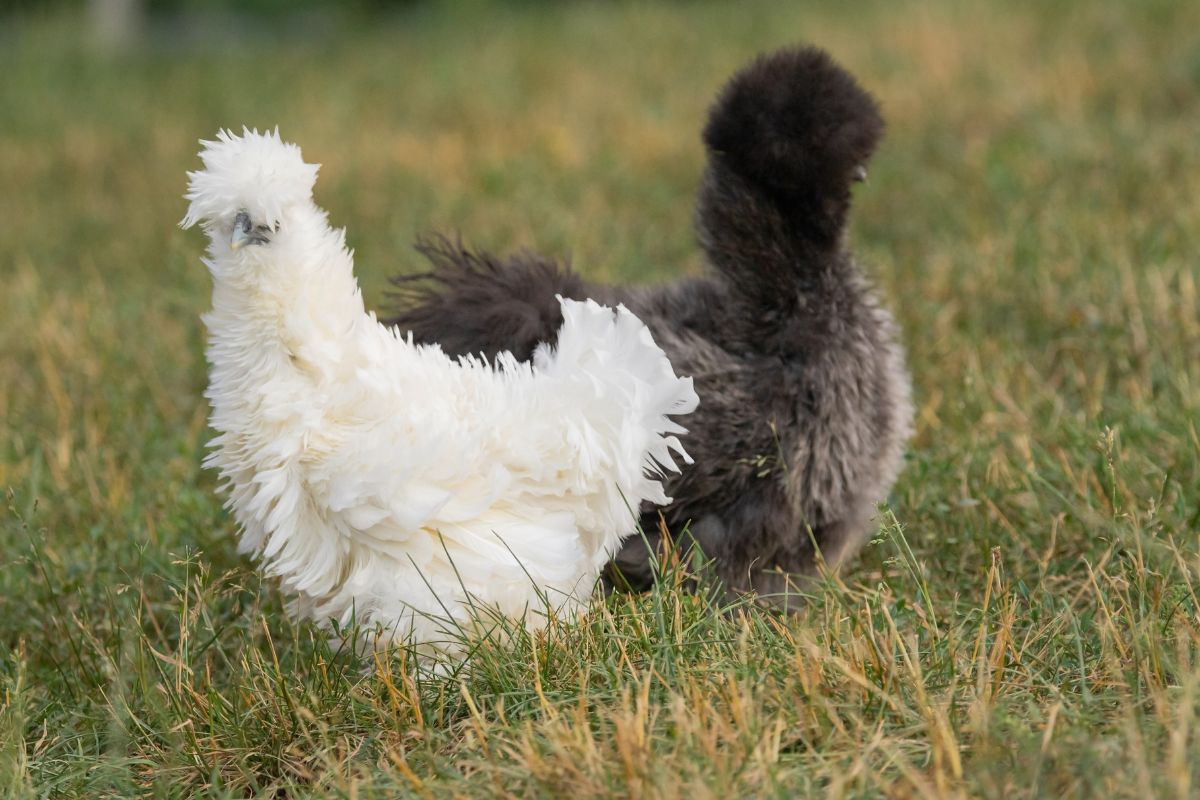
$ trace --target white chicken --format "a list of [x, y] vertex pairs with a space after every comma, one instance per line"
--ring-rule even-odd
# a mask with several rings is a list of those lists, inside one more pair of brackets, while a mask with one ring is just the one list
[[541, 349], [529, 365], [502, 354], [491, 364], [476, 358], [451, 359], [435, 346], [414, 346], [365, 311], [343, 230], [333, 230], [311, 196], [318, 166], [303, 162], [299, 148], [272, 134], [246, 130], [201, 143], [204, 169], [190, 173], [185, 228], [201, 222], [210, 239], [206, 264], [214, 279], [213, 308], [204, 318], [209, 334], [211, 426], [217, 433], [205, 464], [218, 470], [240, 530], [240, 552], [254, 553], [291, 599], [289, 611], [322, 622], [365, 623], [376, 646], [394, 640], [415, 642], [422, 652], [456, 652], [478, 606], [537, 628], [549, 613], [574, 614], [590, 596], [600, 570], [635, 526], [641, 502], [669, 503], [660, 484], [663, 470], [678, 470], [671, 453], [690, 461], [676, 435], [686, 431], [667, 416], [690, 413], [699, 403], [690, 378], [679, 378], [645, 326], [628, 310], [562, 299], [563, 322], [556, 349]]

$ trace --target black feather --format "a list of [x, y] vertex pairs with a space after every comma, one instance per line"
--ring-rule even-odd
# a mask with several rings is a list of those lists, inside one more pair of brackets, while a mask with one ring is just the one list
[[[870, 534], [875, 503], [885, 497], [899, 469], [911, 419], [909, 384], [894, 324], [843, 244], [854, 174], [869, 159], [883, 132], [883, 120], [873, 99], [821, 50], [793, 47], [760, 58], [735, 75], [716, 100], [704, 133], [709, 160], [697, 203], [697, 236], [714, 268], [707, 276], [652, 288], [607, 287], [586, 283], [566, 267], [527, 252], [502, 261], [441, 240], [420, 246], [435, 270], [400, 280], [399, 309], [392, 322], [422, 342], [438, 342], [451, 353], [512, 351], [526, 359], [539, 341], [553, 341], [562, 318], [554, 295], [624, 303], [646, 323], [680, 375], [692, 375], [702, 403], [684, 422], [690, 431], [684, 443], [696, 461], [665, 487], [675, 501], [660, 512], [673, 532], [690, 525], [691, 541], [713, 559], [716, 572], [729, 587], [768, 594], [782, 591], [791, 576], [813, 574], [820, 556], [833, 565], [857, 550]], [[614, 562], [628, 585], [643, 587], [652, 579], [646, 542], [630, 540]], [[646, 508], [642, 522], [652, 548], [657, 544], [660, 508]]]
[[539, 342], [555, 340], [562, 318], [557, 295], [578, 300], [589, 296], [584, 281], [567, 267], [535, 254], [522, 253], [503, 259], [468, 250], [461, 242], [434, 235], [418, 242], [415, 249], [429, 260], [432, 270], [391, 278], [394, 288], [388, 295], [395, 314], [382, 322], [413, 333], [418, 342], [437, 342], [450, 354], [482, 354], [490, 358], [507, 349], [522, 360], [528, 360]]

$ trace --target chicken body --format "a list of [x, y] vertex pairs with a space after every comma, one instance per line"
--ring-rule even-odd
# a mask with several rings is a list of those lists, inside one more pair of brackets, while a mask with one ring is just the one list
[[449, 352], [490, 354], [503, 349], [523, 358], [554, 337], [560, 321], [556, 295], [626, 303], [649, 327], [676, 367], [694, 376], [702, 404], [689, 421], [689, 446], [696, 461], [667, 482], [673, 502], [664, 509], [646, 506], [642, 523], [648, 538], [629, 539], [615, 560], [614, 584], [641, 588], [651, 585], [659, 515], [683, 543], [701, 548], [727, 589], [751, 591], [783, 608], [797, 608], [798, 591], [822, 561], [833, 567], [857, 551], [875, 529], [876, 504], [886, 497], [902, 465], [913, 414], [910, 385], [896, 324], [846, 244], [846, 228], [854, 183], [861, 179], [885, 126], [874, 99], [824, 52], [814, 48], [787, 48], [762, 56], [735, 74], [713, 104], [703, 136], [709, 157], [696, 206], [696, 235], [711, 267], [702, 275], [658, 286], [608, 286], [588, 282], [562, 265], [528, 253], [500, 259], [443, 240], [424, 243], [420, 249], [435, 264], [432, 272], [400, 277], [392, 324], [420, 341], [437, 341]]
[[254, 553], [292, 599], [291, 611], [321, 622], [356, 620], [384, 630], [377, 642], [409, 638], [428, 650], [453, 650], [474, 604], [538, 626], [549, 609], [568, 614], [589, 598], [599, 571], [635, 526], [638, 505], [668, 503], [659, 480], [662, 470], [677, 470], [672, 454], [688, 459], [676, 435], [684, 430], [667, 416], [688, 413], [698, 404], [690, 379], [678, 378], [644, 325], [624, 307], [614, 311], [592, 302], [562, 301], [557, 347], [543, 347], [525, 364], [504, 353], [489, 363], [477, 358], [451, 359], [436, 346], [416, 346], [366, 313], [342, 231], [332, 229], [310, 195], [316, 169], [274, 133], [223, 133], [201, 153], [206, 169], [190, 174], [188, 225], [202, 221], [211, 239], [206, 262], [214, 279], [213, 308], [204, 318], [209, 334], [211, 425], [217, 433], [206, 465], [219, 471], [241, 530], [240, 551]]

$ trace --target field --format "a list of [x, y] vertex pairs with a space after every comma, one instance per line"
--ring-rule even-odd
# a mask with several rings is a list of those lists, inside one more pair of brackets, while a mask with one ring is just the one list
[[[204, 27], [157, 19], [142, 46], [113, 56], [93, 52], [66, 11], [0, 24], [0, 508], [0, 797], [807, 797], [1195, 797], [1200, 784], [1200, 3], [1171, 2], [754, 3], [413, 4], [389, 17], [203, 17]], [[278, 593], [235, 550], [233, 525], [200, 462], [207, 438], [202, 313], [209, 302], [201, 233], [176, 228], [198, 140], [222, 126], [275, 126], [323, 165], [317, 198], [348, 231], [369, 306], [383, 304], [387, 275], [419, 267], [412, 239], [436, 228], [500, 252], [527, 247], [566, 257], [591, 277], [659, 281], [703, 268], [689, 226], [702, 157], [698, 134], [709, 100], [728, 74], [758, 51], [801, 39], [827, 46], [883, 103], [890, 132], [857, 196], [852, 242], [901, 320], [917, 393], [917, 433], [877, 538], [841, 573], [822, 582], [803, 613], [787, 620], [744, 606], [723, 615], [680, 589], [675, 568], [651, 594], [598, 599], [585, 622], [481, 649], [469, 674], [414, 678], [401, 653], [371, 661], [332, 650], [318, 630], [286, 621]]]

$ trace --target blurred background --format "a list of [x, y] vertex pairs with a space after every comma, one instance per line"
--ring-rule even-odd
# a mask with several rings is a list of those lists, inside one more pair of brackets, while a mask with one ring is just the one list
[[[316, 198], [349, 233], [369, 307], [383, 304], [387, 275], [421, 266], [410, 245], [420, 234], [441, 230], [498, 252], [530, 247], [568, 260], [593, 277], [636, 281], [663, 280], [703, 268], [691, 232], [692, 199], [704, 160], [698, 136], [711, 98], [732, 71], [763, 50], [804, 40], [828, 48], [882, 101], [890, 132], [858, 194], [852, 241], [903, 324], [921, 410], [915, 456], [895, 502], [910, 513], [951, 508], [931, 474], [961, 495], [1070, 438], [1091, 444], [1104, 424], [1181, 432], [1196, 401], [1195, 259], [1200, 191], [1200, 4], [1097, 2], [819, 2], [459, 2], [359, 0], [350, 4], [104, 0], [8, 3], [0, 11], [0, 347], [0, 480], [27, 510], [39, 495], [72, 541], [86, 531], [144, 538], [172, 499], [192, 493], [213, 528], [225, 526], [198, 463], [205, 431], [203, 335], [198, 316], [209, 302], [200, 231], [179, 231], [187, 169], [197, 167], [197, 140], [225, 127], [275, 127], [322, 167]], [[209, 526], [185, 515], [166, 526], [174, 543], [206, 543]], [[989, 544], [947, 520], [943, 536], [966, 543], [965, 559], [984, 553]], [[1147, 464], [1175, 458], [1147, 453]]]
[[[387, 275], [420, 266], [409, 245], [422, 232], [443, 231], [499, 252], [528, 247], [567, 259], [592, 277], [656, 281], [702, 269], [691, 231], [692, 199], [703, 163], [699, 134], [710, 99], [732, 71], [763, 50], [804, 40], [830, 49], [882, 102], [890, 132], [858, 194], [852, 241], [903, 324], [921, 409], [914, 460], [893, 501], [916, 521], [965, 546], [962, 559], [985, 554], [995, 519], [940, 519], [958, 497], [999, 490], [1014, 467], [1073, 443], [1089, 451], [1105, 424], [1147, 433], [1146, 469], [1180, 461], [1179, 442], [1154, 439], [1154, 431], [1184, 432], [1196, 399], [1195, 259], [1200, 196], [1200, 3], [1144, 2], [804, 2], [459, 2], [360, 0], [348, 4], [105, 0], [7, 3], [0, 7], [0, 348], [0, 481], [27, 511], [38, 496], [70, 545], [120, 532], [109, 546], [152, 537], [207, 546], [212, 529], [227, 525], [198, 466], [204, 432], [202, 311], [209, 302], [200, 231], [180, 232], [186, 170], [196, 167], [197, 140], [225, 127], [275, 127], [323, 166], [316, 192], [335, 224], [347, 226], [369, 306], [382, 304]], [[176, 516], [171, 502], [191, 495], [196, 508]]]

